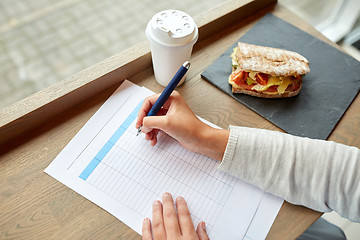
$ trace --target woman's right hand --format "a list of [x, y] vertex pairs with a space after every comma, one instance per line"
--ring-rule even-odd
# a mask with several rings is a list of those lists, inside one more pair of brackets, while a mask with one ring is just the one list
[[203, 154], [210, 157], [221, 161], [224, 153], [229, 135], [229, 131], [222, 129], [216, 129], [204, 123], [198, 119], [178, 92], [174, 91], [160, 110], [157, 116], [146, 117], [147, 114], [160, 95], [160, 93], [146, 98], [138, 114], [136, 124], [136, 128], [142, 127], [142, 132], [145, 133], [145, 138], [150, 141], [150, 143], [153, 147], [157, 142], [157, 135], [160, 130], [166, 133], [175, 139], [184, 147], [191, 151]]

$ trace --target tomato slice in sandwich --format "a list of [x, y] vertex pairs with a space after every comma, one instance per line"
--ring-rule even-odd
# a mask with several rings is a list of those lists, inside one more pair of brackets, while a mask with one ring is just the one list
[[298, 89], [300, 86], [301, 85], [297, 82], [293, 82], [293, 83], [289, 85], [286, 89], [286, 91], [294, 91], [298, 90]]
[[263, 85], [267, 85], [268, 81], [268, 75], [263, 73], [257, 73], [256, 75], [256, 79], [259, 84]]
[[254, 91], [252, 88], [257, 84], [253, 84], [249, 85], [245, 82], [244, 82], [240, 84], [239, 85], [239, 86], [246, 90], [249, 90]]
[[235, 84], [240, 85], [245, 82], [248, 76], [248, 72], [242, 71], [238, 71], [240, 72], [233, 72], [231, 77]]
[[264, 91], [267, 92], [279, 92], [277, 91], [278, 85], [274, 85], [270, 87], [266, 90]]

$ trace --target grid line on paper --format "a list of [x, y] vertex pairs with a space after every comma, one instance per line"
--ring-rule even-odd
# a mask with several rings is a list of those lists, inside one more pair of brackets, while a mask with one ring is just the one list
[[[131, 153], [128, 153], [128, 154], [147, 165], [166, 175], [171, 179], [174, 180], [178, 180], [178, 179], [172, 176], [162, 169], [157, 167], [150, 163], [146, 161], [143, 161], [142, 159]], [[202, 172], [202, 174], [204, 174], [215, 179], [220, 182], [227, 186], [232, 187], [233, 186], [229, 184], [222, 180], [210, 175], [210, 174], [195, 166], [189, 163], [184, 162], [184, 164], [191, 166], [193, 168], [195, 168]], [[194, 191], [196, 191], [197, 188], [183, 182], [181, 183], [185, 185], [185, 186]], [[122, 173], [111, 166], [105, 163], [101, 163], [103, 164], [110, 168], [111, 168], [116, 172], [122, 174]], [[214, 201], [213, 199], [200, 192], [197, 193], [201, 194], [204, 197], [210, 200]], [[176, 158], [181, 161], [182, 159], [177, 156], [170, 153], [168, 154], [171, 154], [173, 158]], [[115, 145], [115, 147], [123, 151], [127, 150], [125, 149], [124, 149], [119, 146]], [[183, 170], [182, 173], [183, 175], [185, 171], [187, 166], [180, 169]], [[224, 202], [217, 203], [221, 206], [224, 206]], [[166, 149], [158, 147], [163, 151], [167, 153]]]
[[[202, 173], [207, 175], [213, 178], [215, 178], [222, 183], [228, 186], [231, 186], [235, 183], [232, 181], [230, 185], [228, 182], [221, 179], [215, 176], [209, 174], [208, 171], [207, 171], [196, 165], [185, 161], [188, 165], [202, 172]], [[184, 158], [181, 158], [174, 154], [169, 151], [168, 150], [166, 147], [160, 145], [156, 148], [163, 150], [162, 151], [166, 152], [176, 158], [182, 161], [184, 161]], [[224, 174], [224, 175], [233, 180], [234, 180], [235, 178], [227, 174]], [[167, 139], [175, 141], [174, 139], [170, 138]], [[208, 164], [206, 167], [208, 168], [208, 167], [212, 165]], [[126, 150], [124, 147], [122, 150]], [[117, 146], [115, 146], [119, 148], [121, 147]], [[190, 157], [190, 155], [187, 156]], [[161, 171], [160, 168], [159, 171]], [[205, 157], [204, 155], [203, 157]], [[214, 159], [213, 161], [215, 161]]]
[[[159, 193], [148, 188], [144, 185], [139, 182], [132, 179], [128, 176], [119, 171], [115, 168], [112, 166], [102, 162], [103, 165], [110, 169], [111, 169], [118, 174], [121, 174], [125, 176], [129, 179], [135, 182], [146, 189], [146, 190], [150, 191], [155, 194], [157, 194]], [[130, 153], [130, 155], [145, 164], [152, 168], [156, 169], [156, 171], [160, 172], [167, 176], [172, 180], [178, 180], [178, 179], [168, 174], [168, 173], [161, 169], [156, 167], [149, 163], [144, 161], [142, 161], [142, 159], [137, 157], [134, 155]], [[208, 199], [212, 201], [214, 201], [213, 199], [198, 191], [197, 188], [193, 187], [190, 185], [182, 182], [183, 185], [203, 196], [203, 197]], [[115, 147], [122, 150], [122, 151], [127, 150], [115, 145], [113, 146]], [[232, 187], [230, 185], [218, 179], [217, 180], [222, 182], [230, 187]], [[220, 202], [219, 205], [223, 207], [224, 206], [224, 202]], [[203, 173], [210, 176], [211, 175], [207, 173], [202, 171]], [[178, 158], [177, 156], [172, 155], [173, 157]], [[186, 169], [186, 167], [183, 169], [182, 170]], [[188, 165], [192, 166], [191, 164]], [[189, 163], [184, 163], [187, 164]]]
[[[142, 187], [155, 195], [157, 195], [157, 193], [153, 191], [149, 188], [148, 188], [144, 185], [136, 181], [130, 177], [126, 175], [121, 175], [125, 178], [126, 178], [131, 181], [134, 182]], [[90, 182], [87, 182], [94, 187], [96, 187], [98, 189], [102, 192], [108, 194], [108, 192], [104, 189], [98, 187], [98, 184]], [[136, 210], [138, 209], [131, 209], [137, 212], [138, 213], [140, 213]], [[115, 171], [115, 169], [110, 167], [111, 169]], [[117, 197], [114, 198], [117, 199]]]
[[89, 143], [87, 145], [79, 154], [74, 160], [68, 167], [67, 170], [69, 170], [69, 169], [73, 164], [80, 156], [88, 147], [90, 144], [98, 135], [103, 129], [111, 120], [116, 114], [123, 106], [129, 99], [131, 97], [129, 97], [123, 102], [122, 102], [118, 108], [108, 120], [101, 128], [93, 137]]
[[105, 144], [98, 153], [87, 166], [82, 172], [79, 177], [85, 181], [86, 181], [89, 176], [95, 169], [103, 159], [106, 155], [112, 148], [117, 141], [124, 133], [131, 124], [136, 118], [141, 106], [143, 102], [143, 100], [142, 100], [131, 113], [124, 121], [111, 137], [108, 142], [105, 143]]

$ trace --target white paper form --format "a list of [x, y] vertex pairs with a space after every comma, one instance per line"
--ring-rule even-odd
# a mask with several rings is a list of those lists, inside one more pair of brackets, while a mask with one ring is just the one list
[[[142, 135], [136, 137], [135, 121], [138, 112], [144, 98], [153, 93], [126, 80], [121, 86], [104, 104], [85, 125], [49, 166], [45, 171], [47, 173], [112, 214], [140, 234], [143, 217], [151, 218], [152, 206], [153, 201], [161, 199], [161, 195], [165, 192], [169, 192], [175, 197], [180, 195], [184, 197], [188, 204], [195, 225], [202, 220], [206, 222], [208, 232], [211, 239], [240, 239], [244, 238], [253, 221], [259, 213], [259, 208], [262, 204], [264, 197], [263, 192], [222, 172], [217, 169], [218, 162], [205, 156], [193, 153], [183, 148], [172, 138], [164, 134], [160, 134], [156, 147], [151, 147]], [[271, 217], [276, 218], [277, 210]]]
[[282, 205], [283, 201], [277, 197], [267, 193], [264, 193], [263, 198], [260, 203], [258, 208], [252, 221], [246, 233], [245, 239], [249, 240], [258, 239], [265, 239]]

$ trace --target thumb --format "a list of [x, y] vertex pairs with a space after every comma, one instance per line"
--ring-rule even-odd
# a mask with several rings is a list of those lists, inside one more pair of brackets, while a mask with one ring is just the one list
[[148, 116], [143, 119], [143, 123], [142, 130], [144, 133], [148, 133], [154, 129], [158, 129], [164, 131], [166, 125], [167, 119], [167, 117], [165, 116]]

